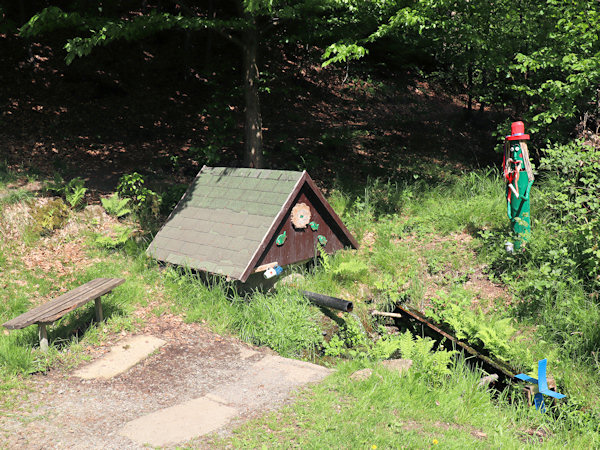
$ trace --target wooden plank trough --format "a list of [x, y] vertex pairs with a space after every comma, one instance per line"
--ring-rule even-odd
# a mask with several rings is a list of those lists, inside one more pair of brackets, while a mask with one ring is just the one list
[[102, 307], [100, 297], [111, 291], [116, 287], [125, 282], [125, 280], [120, 278], [97, 278], [23, 314], [3, 324], [6, 329], [21, 329], [33, 324], [38, 324], [38, 330], [40, 342], [40, 347], [43, 351], [47, 351], [48, 347], [48, 339], [46, 326], [61, 318], [68, 313], [92, 300], [95, 300], [95, 311], [97, 323], [103, 321]]
[[[514, 368], [489, 356], [482, 354], [482, 351], [476, 349], [442, 329], [440, 325], [433, 324], [421, 313], [409, 307], [397, 305], [394, 313], [384, 314], [400, 320], [407, 319], [418, 323], [432, 331], [433, 333], [446, 339], [456, 346], [478, 359], [486, 371], [490, 373], [496, 373], [509, 380], [513, 378], [516, 372]], [[385, 315], [379, 312], [375, 315]]]

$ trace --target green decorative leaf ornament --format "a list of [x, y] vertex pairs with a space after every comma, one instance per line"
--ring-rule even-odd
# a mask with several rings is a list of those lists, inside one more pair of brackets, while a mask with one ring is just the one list
[[285, 241], [287, 236], [285, 230], [282, 235], [281, 233], [276, 239], [276, 244], [279, 246], [283, 245]]

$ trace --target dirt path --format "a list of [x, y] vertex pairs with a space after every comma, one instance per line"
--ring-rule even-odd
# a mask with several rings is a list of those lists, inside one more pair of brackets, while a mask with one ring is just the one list
[[307, 383], [321, 380], [329, 373], [328, 369], [303, 362], [282, 358], [264, 349], [253, 348], [232, 338], [221, 337], [196, 324], [184, 324], [179, 318], [171, 316], [147, 327], [143, 332], [167, 341], [160, 349], [126, 372], [111, 379], [84, 380], [75, 376], [72, 371], [65, 373], [54, 372], [34, 377], [31, 384], [32, 392], [22, 404], [19, 413], [0, 418], [0, 448], [21, 448], [128, 449], [147, 448], [144, 444], [169, 448], [198, 436], [214, 432], [225, 433], [246, 419], [276, 408], [291, 398], [295, 390]]

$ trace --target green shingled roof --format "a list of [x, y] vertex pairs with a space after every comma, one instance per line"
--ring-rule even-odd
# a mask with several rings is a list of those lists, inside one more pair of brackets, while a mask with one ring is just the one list
[[204, 166], [148, 248], [147, 253], [158, 260], [215, 273], [239, 280], [272, 225], [274, 220], [303, 174], [302, 172], [240, 168], [213, 168]]

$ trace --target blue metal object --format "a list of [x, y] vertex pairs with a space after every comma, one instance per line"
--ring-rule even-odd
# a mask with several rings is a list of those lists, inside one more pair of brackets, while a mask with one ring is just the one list
[[541, 410], [542, 413], [545, 413], [545, 407], [543, 397], [545, 395], [558, 399], [566, 397], [565, 395], [550, 390], [548, 386], [546, 373], [547, 363], [547, 359], [543, 359], [538, 362], [538, 374], [539, 380], [531, 377], [525, 374], [519, 374], [514, 377], [516, 378], [529, 383], [536, 384], [537, 388], [534, 398], [536, 409]]

